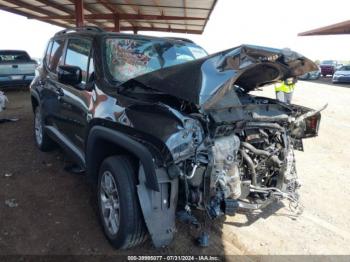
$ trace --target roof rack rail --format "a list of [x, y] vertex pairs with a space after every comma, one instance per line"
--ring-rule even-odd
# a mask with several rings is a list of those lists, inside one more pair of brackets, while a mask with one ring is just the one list
[[168, 39], [173, 40], [186, 42], [190, 43], [194, 43], [194, 41], [190, 39], [179, 37], [165, 37]]
[[104, 30], [99, 27], [95, 26], [84, 26], [82, 27], [75, 27], [62, 30], [56, 33], [55, 36], [60, 35], [66, 34], [72, 32], [86, 32], [90, 31], [97, 32], [104, 32]]

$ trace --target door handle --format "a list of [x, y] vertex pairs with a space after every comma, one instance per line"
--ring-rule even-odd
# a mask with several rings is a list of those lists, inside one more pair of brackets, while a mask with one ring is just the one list
[[56, 94], [60, 97], [64, 96], [64, 93], [62, 88], [56, 88]]

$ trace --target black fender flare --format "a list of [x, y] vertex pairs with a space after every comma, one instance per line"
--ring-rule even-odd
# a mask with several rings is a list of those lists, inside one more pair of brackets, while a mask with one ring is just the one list
[[136, 156], [140, 161], [144, 167], [145, 173], [146, 182], [145, 183], [148, 188], [153, 190], [159, 192], [159, 186], [156, 174], [156, 168], [153, 159], [152, 155], [148, 149], [143, 145], [137, 141], [131, 138], [127, 135], [118, 131], [106, 127], [100, 126], [94, 126], [90, 130], [86, 147], [86, 165], [87, 171], [89, 176], [94, 176], [93, 172], [95, 169], [93, 155], [94, 157], [94, 146], [98, 139], [103, 139], [109, 141], [114, 144], [122, 148]]
[[[40, 107], [41, 102], [40, 97], [37, 91], [33, 89], [31, 89], [30, 93], [31, 97], [31, 101], [33, 104], [33, 99], [35, 99]], [[32, 103], [32, 107], [34, 110], [34, 106]]]

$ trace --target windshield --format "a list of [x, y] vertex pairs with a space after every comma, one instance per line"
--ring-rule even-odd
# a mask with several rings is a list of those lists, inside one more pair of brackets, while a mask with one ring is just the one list
[[324, 65], [332, 65], [336, 64], [336, 62], [332, 60], [325, 60], [324, 62], [323, 60], [321, 64]]
[[177, 41], [168, 41], [161, 39], [136, 39], [114, 38], [108, 38], [106, 41], [105, 52], [108, 69], [114, 79], [120, 82], [124, 82], [141, 75], [164, 68], [201, 58], [207, 56], [206, 51], [200, 47], [192, 43]]

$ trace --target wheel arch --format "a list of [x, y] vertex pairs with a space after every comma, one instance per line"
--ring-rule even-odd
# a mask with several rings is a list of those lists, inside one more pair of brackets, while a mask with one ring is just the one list
[[141, 162], [145, 170], [146, 182], [147, 187], [155, 191], [159, 191], [159, 187], [156, 172], [156, 168], [153, 159], [153, 157], [149, 150], [143, 145], [137, 141], [131, 138], [127, 135], [119, 131], [113, 130], [109, 128], [101, 126], [95, 126], [90, 129], [86, 146], [86, 168], [88, 177], [91, 182], [95, 184], [97, 181], [99, 168], [105, 158], [114, 154], [126, 154], [131, 156], [132, 158]]
[[34, 113], [36, 107], [40, 105], [40, 101], [39, 96], [36, 92], [31, 92], [31, 97], [32, 109]]

